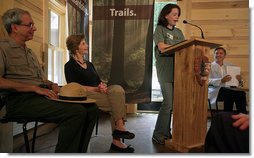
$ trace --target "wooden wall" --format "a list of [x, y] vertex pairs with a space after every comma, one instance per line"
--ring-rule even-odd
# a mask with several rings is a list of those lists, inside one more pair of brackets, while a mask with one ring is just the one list
[[[190, 22], [199, 26], [204, 30], [205, 39], [223, 44], [223, 47], [227, 50], [228, 54], [225, 60], [234, 64], [241, 67], [241, 70], [245, 83], [244, 87], [249, 87], [250, 69], [249, 70], [250, 45], [249, 47], [250, 39], [250, 34], [249, 29], [250, 23], [249, 0], [182, 0], [177, 2], [182, 10], [181, 18], [179, 22], [179, 26], [184, 32], [184, 33], [188, 39], [192, 36], [196, 37], [200, 37], [200, 30], [192, 26], [182, 24], [182, 20], [186, 19]], [[211, 51], [210, 61], [213, 61], [213, 51]]]

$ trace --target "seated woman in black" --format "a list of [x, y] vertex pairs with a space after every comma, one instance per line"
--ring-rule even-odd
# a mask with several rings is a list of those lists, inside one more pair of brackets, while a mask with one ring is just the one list
[[72, 82], [76, 82], [82, 85], [87, 89], [87, 97], [91, 98], [96, 100], [97, 105], [101, 110], [110, 112], [111, 116], [111, 122], [113, 141], [111, 145], [111, 149], [120, 152], [134, 152], [134, 148], [131, 147], [122, 142], [121, 138], [128, 139], [132, 139], [136, 136], [132, 133], [127, 131], [124, 124], [126, 119], [125, 93], [124, 89], [118, 85], [114, 85], [108, 86], [102, 82], [95, 69], [92, 63], [84, 59], [84, 55], [88, 52], [88, 45], [87, 45], [83, 35], [70, 35], [66, 41], [67, 47], [71, 56], [69, 61], [65, 65], [65, 75], [67, 83]]

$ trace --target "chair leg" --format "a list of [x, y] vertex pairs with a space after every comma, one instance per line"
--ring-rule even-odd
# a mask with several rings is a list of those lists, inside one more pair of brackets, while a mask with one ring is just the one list
[[99, 115], [98, 115], [96, 123], [96, 130], [95, 134], [98, 135], [98, 127]]
[[[210, 102], [210, 99], [208, 99], [208, 105], [209, 105], [210, 113], [211, 113], [211, 118], [213, 118], [213, 112], [211, 107], [211, 102]], [[217, 106], [216, 107], [217, 110], [218, 110]], [[217, 105], [217, 104], [216, 104]]]
[[34, 131], [33, 134], [32, 145], [31, 152], [34, 153], [35, 144], [37, 129], [38, 125], [38, 121], [35, 121]]
[[26, 152], [29, 153], [30, 153], [30, 147], [28, 137], [26, 125], [27, 125], [27, 122], [23, 123], [23, 132], [26, 149]]
[[218, 102], [216, 100], [216, 110], [218, 113]]

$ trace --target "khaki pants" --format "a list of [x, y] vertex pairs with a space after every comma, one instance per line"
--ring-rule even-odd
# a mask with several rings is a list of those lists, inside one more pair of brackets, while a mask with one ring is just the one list
[[99, 109], [100, 109], [103, 111], [110, 112], [111, 116], [111, 122], [112, 132], [115, 128], [115, 122], [120, 119], [126, 120], [126, 115], [125, 96], [125, 92], [123, 88], [121, 86], [117, 85], [113, 85], [108, 87], [108, 92], [107, 94], [98, 92], [91, 92], [89, 91], [87, 95], [88, 98], [91, 98], [96, 100], [96, 103]]

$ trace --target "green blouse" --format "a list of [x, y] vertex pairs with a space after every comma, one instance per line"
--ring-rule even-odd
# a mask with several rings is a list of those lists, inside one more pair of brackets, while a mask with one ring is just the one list
[[175, 27], [172, 30], [160, 25], [159, 24], [156, 28], [154, 33], [155, 51], [156, 65], [158, 80], [160, 83], [163, 82], [173, 82], [174, 78], [174, 57], [172, 56], [166, 56], [164, 55], [162, 56], [157, 46], [157, 45], [159, 42], [163, 42], [167, 44], [173, 45], [180, 42], [184, 40], [184, 36], [181, 30]]

